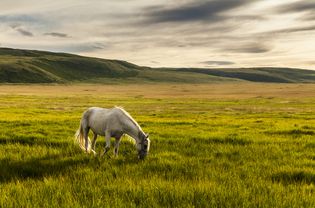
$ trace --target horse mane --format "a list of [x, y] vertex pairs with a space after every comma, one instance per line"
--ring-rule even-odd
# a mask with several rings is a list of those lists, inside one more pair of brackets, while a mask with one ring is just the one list
[[125, 115], [126, 116], [132, 121], [130, 122], [133, 122], [139, 129], [139, 130], [143, 132], [142, 128], [140, 126], [132, 117], [125, 109], [124, 111], [124, 108], [119, 106], [115, 106], [115, 108], [121, 110]]

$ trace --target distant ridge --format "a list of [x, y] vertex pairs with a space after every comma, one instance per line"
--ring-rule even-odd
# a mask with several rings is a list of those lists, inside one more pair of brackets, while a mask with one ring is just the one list
[[206, 74], [216, 76], [232, 78], [240, 79], [255, 82], [263, 82], [286, 83], [297, 83], [295, 82], [302, 83], [315, 82], [315, 71], [311, 70], [292, 68], [286, 68], [264, 67], [256, 67], [254, 68], [236, 68], [214, 69], [202, 69], [198, 68], [192, 69], [184, 69], [186, 68], [178, 69], [173, 69], [176, 71], [188, 72], [192, 72]]
[[154, 68], [138, 66], [134, 64], [124, 61], [94, 58], [65, 53], [56, 53], [44, 51], [15, 49], [9, 48], [0, 48], [0, 83], [120, 83], [142, 83], [163, 82], [167, 83], [171, 82], [184, 83], [205, 83], [235, 81], [267, 82], [278, 83], [315, 83], [315, 71], [289, 68], [241, 68], [213, 69], [191, 68]]

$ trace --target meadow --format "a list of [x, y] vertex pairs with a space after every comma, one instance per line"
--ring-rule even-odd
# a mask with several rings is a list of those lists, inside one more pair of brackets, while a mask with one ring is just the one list
[[[0, 85], [0, 207], [238, 207], [315, 207], [315, 84], [269, 84], [231, 83], [229, 84], [197, 84], [102, 85]], [[118, 158], [113, 157], [113, 152], [102, 158], [86, 154], [74, 143], [73, 136], [78, 127], [82, 112], [90, 106], [109, 107], [122, 106], [136, 119], [144, 131], [150, 134], [151, 148], [148, 157], [143, 161], [138, 161], [135, 147], [128, 137], [123, 137]], [[96, 148], [99, 153], [104, 147], [104, 139], [99, 137]]]

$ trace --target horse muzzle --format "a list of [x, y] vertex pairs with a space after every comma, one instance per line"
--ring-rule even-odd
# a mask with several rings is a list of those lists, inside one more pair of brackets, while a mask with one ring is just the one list
[[138, 155], [138, 158], [141, 159], [141, 160], [146, 158], [147, 154], [147, 152], [140, 151]]

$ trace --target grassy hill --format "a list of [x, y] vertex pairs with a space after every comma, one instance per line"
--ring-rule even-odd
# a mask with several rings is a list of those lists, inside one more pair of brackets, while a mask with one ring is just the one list
[[171, 82], [194, 83], [220, 82], [225, 81], [243, 81], [284, 83], [315, 82], [315, 71], [297, 69], [281, 68], [263, 68], [229, 69], [205, 69], [183, 68], [155, 68], [143, 67], [132, 64], [125, 61], [94, 58], [62, 53], [56, 53], [41, 51], [4, 48], [0, 48], [0, 83], [67, 83], [72, 82], [103, 83], [126, 82], [136, 83], [147, 82]]
[[173, 71], [187, 72], [191, 72], [223, 77], [240, 79], [255, 82], [262, 82], [285, 83], [302, 83], [315, 82], [315, 71], [311, 70], [300, 69], [292, 68], [282, 68], [267, 67], [263, 68], [241, 68], [237, 69], [233, 68], [221, 69], [189, 69], [185, 68], [181, 69], [173, 69]]
[[94, 58], [89, 58], [75, 55], [60, 53], [55, 53], [38, 51], [20, 50], [15, 49], [1, 48], [0, 51], [0, 82], [17, 83], [21, 82], [32, 83], [39, 83], [79, 81], [83, 81], [100, 77], [117, 78], [132, 77], [137, 75], [139, 71], [143, 69], [143, 68], [137, 66], [123, 61], [111, 60], [106, 60]]

